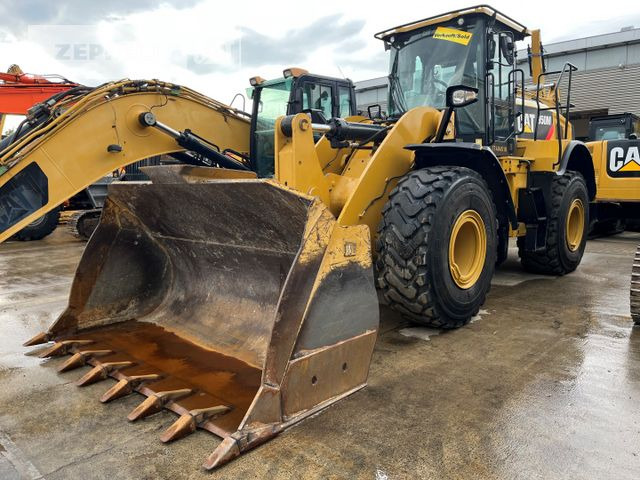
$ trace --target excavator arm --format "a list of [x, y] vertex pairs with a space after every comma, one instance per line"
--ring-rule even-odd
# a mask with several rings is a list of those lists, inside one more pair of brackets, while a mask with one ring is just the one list
[[[125, 80], [106, 84], [91, 90], [83, 88], [76, 94], [65, 92], [38, 106], [12, 136], [0, 143], [0, 243], [4, 240], [102, 177], [120, 168], [148, 157], [165, 154], [175, 154], [183, 160], [209, 158], [204, 164], [243, 168], [242, 161], [249, 152], [250, 123], [247, 115], [185, 87], [159, 81], [138, 81]], [[228, 159], [229, 164], [222, 164], [222, 159]], [[190, 156], [186, 151], [199, 152]], [[154, 124], [147, 122], [152, 116]]]

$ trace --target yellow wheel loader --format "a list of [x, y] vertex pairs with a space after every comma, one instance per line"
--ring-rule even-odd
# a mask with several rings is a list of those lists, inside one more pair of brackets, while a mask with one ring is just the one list
[[[150, 183], [112, 184], [99, 225], [84, 251], [72, 287], [68, 307], [48, 330], [28, 341], [27, 346], [53, 342], [41, 352], [42, 357], [72, 355], [58, 367], [63, 371], [89, 364], [78, 385], [84, 385], [110, 377], [116, 381], [101, 398], [104, 403], [136, 391], [146, 397], [128, 416], [132, 421], [166, 409], [180, 416], [160, 438], [169, 442], [201, 428], [223, 439], [205, 462], [206, 469], [218, 467], [311, 415], [365, 386], [378, 327], [379, 311], [375, 286], [381, 289], [391, 306], [416, 322], [447, 328], [462, 326], [476, 313], [486, 297], [496, 262], [503, 256], [509, 236], [517, 237], [524, 267], [556, 275], [571, 272], [579, 265], [585, 247], [589, 202], [597, 195], [592, 160], [586, 145], [575, 141], [557, 98], [557, 83], [544, 81], [536, 44], [531, 63], [540, 80], [534, 90], [524, 89], [522, 72], [515, 68], [514, 44], [530, 34], [523, 25], [488, 6], [478, 6], [406, 24], [377, 34], [391, 52], [389, 119], [353, 122], [335, 117], [321, 124], [306, 112], [280, 117], [275, 123], [273, 177], [248, 179], [245, 172], [203, 167], [149, 167]], [[181, 118], [193, 113], [152, 111], [139, 101], [115, 111], [130, 139], [150, 138], [173, 152]], [[557, 75], [572, 74], [569, 66]], [[537, 115], [532, 124], [527, 109]]]
[[[166, 154], [187, 165], [212, 165], [244, 170], [273, 170], [273, 126], [277, 116], [307, 111], [320, 120], [325, 117], [340, 116], [348, 117], [355, 114], [355, 96], [351, 80], [314, 75], [300, 68], [287, 68], [282, 77], [267, 81], [259, 77], [252, 78], [253, 111], [251, 115], [225, 105], [185, 87], [158, 81], [124, 81], [109, 83], [94, 89], [78, 86], [54, 96], [30, 109], [28, 116], [15, 132], [0, 143], [0, 242], [36, 223], [45, 225], [34, 238], [31, 232], [22, 233], [21, 239], [40, 238], [53, 231], [57, 223], [61, 204], [115, 170], [150, 157]], [[145, 111], [173, 120], [172, 138], [139, 124], [136, 117]], [[89, 215], [99, 215], [99, 210], [92, 210]]]
[[[588, 142], [587, 145], [593, 159], [595, 173], [598, 185], [598, 191], [595, 201], [592, 205], [592, 223], [594, 233], [601, 234], [617, 233], [625, 228], [625, 224], [636, 230], [640, 223], [640, 142], [637, 138], [637, 133], [630, 129], [636, 128], [628, 115], [607, 117], [608, 122], [601, 121], [597, 122], [595, 130], [600, 140]], [[606, 123], [616, 121], [618, 130]]]

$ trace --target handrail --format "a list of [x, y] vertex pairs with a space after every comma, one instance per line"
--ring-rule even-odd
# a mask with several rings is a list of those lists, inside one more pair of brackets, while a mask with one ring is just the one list
[[[536, 86], [536, 96], [535, 100], [537, 109], [536, 114], [536, 122], [534, 128], [534, 140], [537, 140], [540, 113], [543, 111], [555, 110], [556, 116], [556, 135], [558, 142], [558, 161], [554, 163], [554, 167], [560, 164], [562, 156], [562, 139], [568, 139], [568, 131], [567, 124], [570, 111], [570, 95], [572, 79], [572, 73], [578, 70], [576, 66], [569, 62], [565, 62], [562, 69], [549, 72], [544, 72], [538, 75]], [[540, 93], [542, 89], [540, 83], [542, 77], [547, 76], [555, 75], [558, 74], [557, 81], [551, 83], [556, 84], [553, 88], [554, 100], [554, 105], [549, 107], [541, 108], [540, 99]], [[564, 110], [565, 127], [563, 131], [560, 120], [561, 113], [560, 100], [558, 92], [560, 84], [566, 71], [568, 74], [568, 78], [567, 101]]]

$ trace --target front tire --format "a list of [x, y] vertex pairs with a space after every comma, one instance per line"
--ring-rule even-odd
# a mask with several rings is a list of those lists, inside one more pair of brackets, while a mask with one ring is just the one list
[[554, 177], [551, 184], [546, 241], [546, 245], [542, 251], [529, 251], [525, 249], [525, 237], [518, 237], [518, 251], [523, 268], [529, 272], [550, 275], [563, 275], [574, 271], [581, 262], [586, 244], [589, 224], [589, 199], [585, 179], [577, 172], [568, 172], [562, 175]]
[[497, 248], [497, 231], [496, 210], [486, 183], [478, 173], [467, 168], [442, 166], [413, 171], [405, 176], [391, 193], [383, 212], [376, 243], [377, 257], [376, 261], [377, 283], [389, 305], [411, 321], [439, 328], [457, 328], [465, 324], [478, 312], [486, 297], [495, 268]]
[[23, 241], [39, 240], [51, 234], [56, 228], [60, 218], [60, 208], [55, 208], [28, 225], [14, 235], [16, 239]]

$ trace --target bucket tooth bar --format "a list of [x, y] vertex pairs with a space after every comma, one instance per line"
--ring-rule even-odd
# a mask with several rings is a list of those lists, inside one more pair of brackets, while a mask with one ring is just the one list
[[60, 368], [67, 370], [86, 363], [94, 367], [77, 382], [84, 385], [109, 377], [117, 381], [99, 399], [104, 403], [137, 391], [146, 397], [127, 417], [133, 421], [167, 409], [179, 416], [161, 436], [162, 442], [172, 442], [201, 428], [223, 439], [203, 464], [206, 469], [216, 468], [365, 386], [380, 319], [371, 261], [371, 235], [366, 225], [341, 225], [323, 202], [269, 180], [214, 178], [214, 171], [204, 182], [188, 183], [171, 180], [171, 175], [156, 175], [152, 183], [112, 185], [99, 224], [85, 250], [72, 285], [68, 306], [48, 331], [28, 341], [29, 346], [53, 340], [45, 355], [74, 355]]
[[165, 443], [179, 439], [194, 432], [198, 427], [211, 418], [230, 411], [230, 407], [223, 405], [217, 405], [210, 407], [191, 410], [187, 413], [182, 415], [165, 431], [161, 437], [161, 441]]
[[87, 364], [90, 358], [103, 356], [110, 355], [114, 353], [112, 350], [98, 349], [94, 349], [92, 350], [80, 350], [76, 352], [59, 367], [58, 370], [60, 373], [68, 371], [81, 367]]
[[36, 335], [24, 343], [23, 346], [28, 347], [30, 346], [34, 346], [42, 344], [47, 343], [52, 340], [51, 339], [51, 335], [49, 333], [45, 332], [41, 332]]
[[100, 400], [103, 403], [107, 403], [113, 400], [123, 397], [132, 393], [144, 382], [150, 382], [162, 379], [162, 376], [158, 374], [149, 374], [145, 375], [128, 376], [117, 381], [117, 383], [104, 393]]
[[118, 369], [134, 366], [134, 363], [130, 361], [121, 361], [119, 362], [99, 362], [88, 372], [79, 379], [77, 380], [76, 385], [81, 387], [89, 385], [105, 379]]
[[150, 395], [133, 410], [127, 417], [129, 421], [134, 421], [151, 415], [159, 412], [170, 402], [192, 395], [194, 391], [188, 388], [174, 390], [157, 392]]
[[65, 355], [77, 347], [83, 345], [87, 345], [95, 342], [92, 340], [65, 340], [56, 342], [51, 346], [43, 351], [44, 352], [39, 353], [39, 357], [43, 358], [61, 356]]

